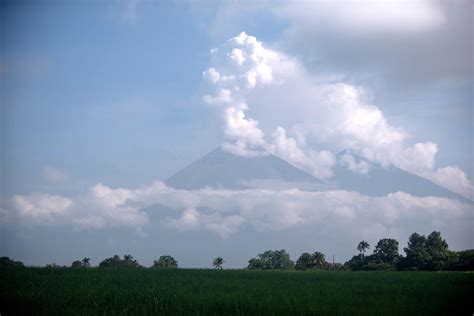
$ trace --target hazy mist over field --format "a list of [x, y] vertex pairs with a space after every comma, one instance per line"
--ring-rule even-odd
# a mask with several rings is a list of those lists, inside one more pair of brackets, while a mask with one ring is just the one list
[[349, 259], [362, 238], [373, 245], [382, 237], [398, 239], [401, 253], [410, 233], [441, 231], [452, 250], [474, 248], [473, 83], [473, 4], [468, 1], [278, 1], [205, 3], [190, 1], [169, 2], [128, 0], [66, 3], [51, 1], [1, 2], [2, 44], [0, 54], [0, 154], [0, 254], [34, 265], [50, 263], [69, 264], [74, 260], [89, 256], [94, 264], [115, 254], [131, 254], [146, 266], [162, 255], [170, 254], [184, 267], [210, 267], [215, 256], [224, 257], [226, 267], [245, 267], [249, 258], [268, 249], [286, 249], [294, 260], [303, 252], [320, 251], [339, 262]]

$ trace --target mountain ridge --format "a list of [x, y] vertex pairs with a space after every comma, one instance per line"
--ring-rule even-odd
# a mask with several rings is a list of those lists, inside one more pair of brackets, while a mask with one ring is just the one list
[[[428, 179], [400, 168], [392, 164], [385, 166], [367, 159], [352, 151], [344, 150], [337, 155], [338, 159], [338, 163], [333, 170], [334, 175], [328, 183], [339, 188], [350, 191], [356, 191], [362, 194], [370, 196], [381, 196], [397, 192], [404, 192], [416, 196], [424, 197], [431, 196], [441, 197], [459, 200], [463, 202], [474, 203], [470, 199], [439, 185]], [[350, 170], [342, 166], [341, 162], [343, 155], [349, 155], [353, 157], [356, 163], [367, 163], [370, 169], [367, 174], [361, 174]]]
[[[403, 192], [416, 196], [423, 197], [433, 196], [454, 199], [472, 204], [473, 201], [457, 193], [451, 191], [427, 179], [404, 170], [393, 165], [383, 166], [367, 159], [351, 151], [345, 150], [336, 155], [337, 162], [333, 169], [333, 177], [325, 181], [317, 178], [275, 155], [271, 154], [259, 156], [247, 157], [238, 156], [228, 152], [220, 146], [188, 165], [168, 178], [164, 182], [169, 186], [177, 189], [194, 190], [206, 188], [241, 190], [246, 189], [287, 189], [296, 188], [309, 191], [321, 191], [338, 189], [357, 192], [363, 195], [372, 196], [385, 196], [390, 193]], [[365, 163], [369, 169], [367, 173], [353, 171], [343, 164], [342, 157], [349, 154], [355, 163]]]

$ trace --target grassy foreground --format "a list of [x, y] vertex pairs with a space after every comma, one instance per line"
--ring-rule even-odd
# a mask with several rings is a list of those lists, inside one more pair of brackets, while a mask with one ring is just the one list
[[1, 316], [28, 314], [57, 315], [246, 315], [472, 315], [474, 311], [474, 273], [443, 272], [439, 273], [417, 272], [306, 272], [223, 270], [201, 270], [189, 269], [167, 270], [133, 269], [114, 270], [110, 269], [20, 268], [6, 268], [0, 270], [0, 312]]

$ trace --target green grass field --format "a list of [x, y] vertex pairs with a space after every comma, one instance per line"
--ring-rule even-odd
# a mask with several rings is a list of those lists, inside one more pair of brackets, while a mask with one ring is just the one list
[[440, 273], [418, 272], [324, 272], [217, 270], [180, 269], [176, 270], [126, 269], [118, 270], [106, 269], [24, 268], [5, 268], [0, 271], [0, 312], [2, 316], [29, 314], [58, 315], [291, 315], [472, 315], [474, 311], [474, 273], [444, 272]]

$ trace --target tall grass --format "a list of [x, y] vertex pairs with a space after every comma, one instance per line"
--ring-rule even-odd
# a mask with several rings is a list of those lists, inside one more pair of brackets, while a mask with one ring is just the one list
[[189, 269], [169, 270], [134, 269], [115, 269], [14, 268], [0, 270], [0, 312], [2, 316], [27, 314], [50, 315], [438, 315], [471, 315], [474, 311], [474, 274], [467, 273], [391, 272], [304, 272], [225, 270], [221, 271]]

